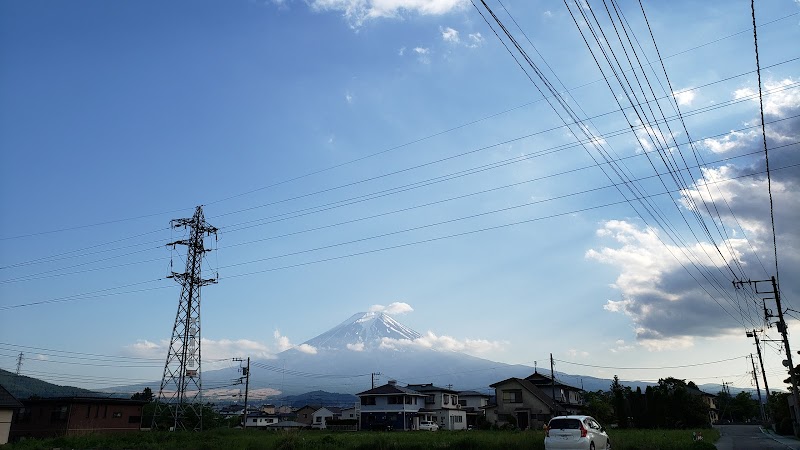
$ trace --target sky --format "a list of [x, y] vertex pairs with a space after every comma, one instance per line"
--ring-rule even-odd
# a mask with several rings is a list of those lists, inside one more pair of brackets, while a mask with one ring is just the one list
[[[668, 375], [697, 382], [752, 387], [750, 355], [757, 349], [746, 330], [762, 330], [764, 366], [771, 389], [783, 389], [783, 358], [776, 326], [768, 326], [761, 298], [749, 285], [734, 290], [733, 281], [778, 278], [793, 347], [800, 351], [800, 235], [800, 154], [800, 2], [788, 0], [755, 2], [762, 99], [760, 104], [750, 1], [644, 2], [604, 2], [485, 1], [519, 46], [518, 50], [482, 3], [463, 0], [242, 0], [238, 1], [0, 2], [0, 368], [15, 371], [22, 352], [21, 373], [61, 384], [100, 388], [160, 379], [181, 289], [168, 275], [183, 268], [186, 250], [165, 245], [187, 236], [169, 220], [191, 217], [199, 204], [218, 234], [207, 238], [203, 276], [219, 282], [201, 289], [204, 370], [230, 366], [232, 357], [269, 358], [303, 343], [361, 311], [385, 311], [425, 337], [414, 345], [466, 353], [499, 362], [546, 366], [552, 353], [557, 370], [573, 374], [653, 381]], [[765, 137], [770, 171], [766, 177]]]

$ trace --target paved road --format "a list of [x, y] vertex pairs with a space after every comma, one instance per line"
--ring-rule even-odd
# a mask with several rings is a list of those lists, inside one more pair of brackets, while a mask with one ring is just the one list
[[716, 427], [720, 432], [721, 436], [719, 440], [715, 443], [718, 450], [800, 450], [800, 440], [789, 437], [780, 436], [761, 430], [759, 426], [755, 425], [722, 425]]

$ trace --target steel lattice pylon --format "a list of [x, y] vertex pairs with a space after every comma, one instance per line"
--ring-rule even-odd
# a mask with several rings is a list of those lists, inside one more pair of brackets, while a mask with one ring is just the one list
[[209, 250], [205, 249], [203, 239], [205, 235], [216, 235], [217, 229], [205, 222], [202, 206], [198, 206], [192, 218], [184, 219], [175, 219], [170, 222], [172, 228], [190, 228], [189, 239], [180, 240], [167, 244], [168, 246], [187, 245], [186, 271], [182, 273], [173, 272], [169, 277], [174, 278], [182, 287], [179, 303], [153, 418], [152, 429], [166, 426], [161, 420], [168, 415], [174, 430], [202, 430], [201, 336], [200, 317], [200, 298], [201, 286], [216, 283], [217, 279], [202, 279], [201, 274], [203, 254]]

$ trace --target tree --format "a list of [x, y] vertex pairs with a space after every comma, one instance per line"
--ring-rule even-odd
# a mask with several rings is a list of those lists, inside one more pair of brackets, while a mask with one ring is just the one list
[[629, 411], [627, 399], [630, 392], [630, 388], [622, 386], [617, 375], [613, 377], [612, 383], [610, 388], [611, 400], [618, 426], [624, 429], [630, 425], [628, 423]]
[[149, 402], [150, 402], [154, 399], [154, 395], [150, 387], [145, 387], [142, 392], [140, 392], [134, 393], [131, 397], [132, 400], [143, 400]]
[[583, 395], [587, 413], [599, 421], [603, 424], [611, 423], [615, 421], [615, 417], [614, 410], [609, 393], [599, 390], [595, 392], [588, 392]]

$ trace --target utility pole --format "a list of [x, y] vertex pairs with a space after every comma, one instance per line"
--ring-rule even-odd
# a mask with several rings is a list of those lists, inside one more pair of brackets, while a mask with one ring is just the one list
[[[733, 281], [734, 287], [740, 287], [746, 283], [754, 286], [756, 294], [773, 294], [778, 315], [777, 327], [782, 336], [784, 346], [786, 353], [786, 359], [783, 364], [787, 366], [790, 377], [792, 395], [794, 404], [793, 427], [795, 436], [800, 435], [800, 396], [798, 393], [798, 379], [792, 359], [792, 355], [788, 339], [788, 331], [783, 312], [780, 296], [780, 291], [777, 285], [776, 279], [773, 275], [769, 280], [747, 281]], [[771, 283], [771, 290], [759, 291], [758, 287], [758, 283]], [[768, 320], [771, 315], [767, 315], [765, 306], [765, 319]]]
[[752, 333], [747, 331], [747, 337], [754, 337], [755, 342], [757, 350], [757, 354], [759, 358], [760, 365], [762, 376], [764, 382], [767, 402], [770, 396], [767, 378], [766, 377], [762, 356], [760, 348], [760, 342], [757, 334], [757, 330], [753, 329]]
[[245, 396], [244, 405], [244, 418], [245, 420], [242, 428], [246, 430], [246, 425], [247, 415], [249, 387], [250, 369], [250, 357], [247, 358], [247, 367], [242, 369], [246, 378]]
[[557, 411], [558, 411], [555, 395], [555, 387], [554, 366], [554, 362], [553, 357], [551, 352], [550, 354], [550, 358], [551, 378], [551, 393], [554, 406], [556, 409], [553, 414], [554, 416], [557, 415]]
[[752, 375], [753, 373], [753, 378], [755, 382], [758, 397], [759, 407], [761, 414], [762, 422], [766, 422], [766, 419], [763, 401], [762, 400], [760, 388], [757, 375], [756, 368], [754, 363], [754, 359], [752, 353], [750, 355], [753, 370]]
[[200, 318], [201, 286], [217, 283], [217, 278], [205, 279], [201, 277], [203, 254], [211, 250], [204, 247], [204, 236], [216, 235], [218, 229], [205, 222], [202, 206], [197, 206], [192, 218], [175, 219], [170, 222], [171, 228], [182, 228], [191, 230], [189, 238], [172, 242], [167, 246], [186, 245], [187, 251], [185, 271], [181, 273], [172, 272], [168, 277], [176, 280], [181, 286], [180, 298], [153, 418], [152, 429], [158, 429], [157, 418], [161, 416], [163, 411], [168, 410], [173, 422], [172, 430], [182, 430], [191, 429], [201, 431], [202, 427], [201, 335]]

